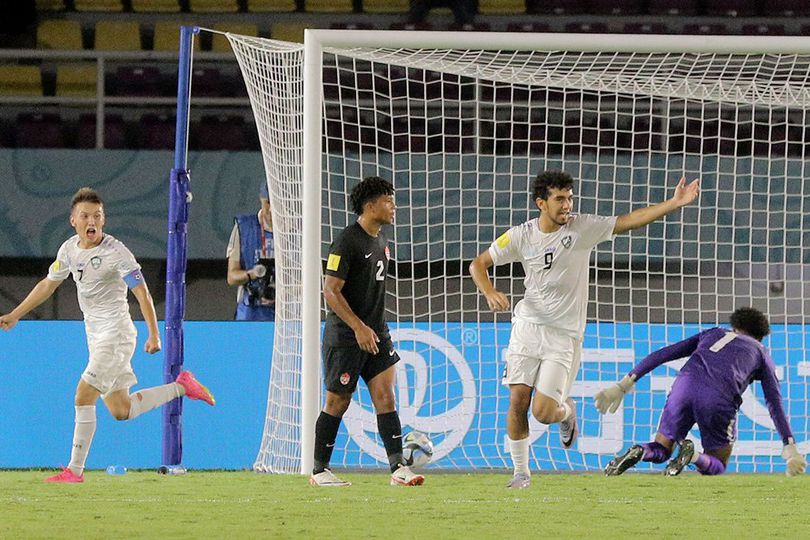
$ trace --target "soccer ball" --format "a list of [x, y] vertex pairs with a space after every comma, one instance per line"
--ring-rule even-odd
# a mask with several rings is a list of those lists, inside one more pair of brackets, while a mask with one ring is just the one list
[[424, 466], [432, 459], [433, 453], [433, 444], [429, 437], [424, 433], [419, 431], [412, 431], [403, 437], [403, 458], [407, 466], [416, 468]]

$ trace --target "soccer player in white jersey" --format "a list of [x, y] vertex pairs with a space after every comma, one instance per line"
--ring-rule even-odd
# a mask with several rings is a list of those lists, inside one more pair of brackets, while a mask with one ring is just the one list
[[47, 274], [12, 312], [0, 316], [0, 328], [8, 331], [25, 315], [48, 299], [71, 273], [76, 284], [79, 304], [84, 316], [89, 354], [88, 363], [78, 382], [75, 397], [75, 424], [70, 463], [62, 472], [46, 479], [46, 482], [79, 483], [84, 481], [84, 468], [96, 427], [96, 401], [101, 397], [111, 414], [118, 420], [129, 420], [181, 396], [203, 400], [211, 405], [215, 403], [213, 395], [188, 372], [182, 372], [174, 383], [145, 389], [129, 394], [129, 388], [137, 383], [130, 361], [136, 346], [136, 330], [129, 313], [127, 287], [132, 291], [137, 300], [149, 332], [144, 348], [149, 355], [159, 352], [161, 345], [154, 304], [138, 264], [132, 254], [122, 243], [103, 231], [105, 220], [103, 204], [97, 193], [89, 188], [82, 188], [72, 197], [70, 222], [77, 233], [62, 244]]
[[507, 487], [521, 489], [530, 486], [528, 410], [531, 404], [533, 416], [542, 424], [560, 423], [560, 442], [566, 450], [573, 446], [578, 432], [574, 401], [568, 395], [579, 368], [580, 354], [587, 313], [590, 255], [596, 245], [626, 231], [644, 226], [693, 201], [699, 193], [699, 179], [688, 183], [681, 178], [671, 199], [615, 218], [573, 213], [573, 178], [565, 172], [542, 172], [533, 182], [532, 200], [540, 211], [540, 216], [510, 229], [498, 238], [470, 264], [470, 273], [480, 292], [484, 295], [491, 310], [498, 312], [511, 309], [506, 295], [495, 288], [488, 274], [490, 266], [521, 262], [525, 273], [525, 296], [515, 306], [502, 383], [510, 387], [510, 401], [507, 422], [508, 442], [515, 472]]

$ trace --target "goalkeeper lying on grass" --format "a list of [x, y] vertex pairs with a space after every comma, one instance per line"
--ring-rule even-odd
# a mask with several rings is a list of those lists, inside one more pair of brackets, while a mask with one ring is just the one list
[[[654, 352], [639, 363], [616, 385], [595, 394], [596, 407], [602, 414], [615, 412], [635, 382], [661, 364], [688, 356], [688, 360], [678, 374], [666, 402], [654, 441], [641, 445], [634, 445], [610, 462], [605, 469], [606, 476], [619, 475], [640, 461], [661, 463], [670, 458], [675, 442], [679, 443], [679, 454], [666, 465], [665, 475], [677, 476], [686, 465], [693, 464], [702, 475], [716, 475], [724, 472], [736, 437], [736, 419], [743, 393], [754, 379], [760, 380], [770, 415], [784, 444], [782, 455], [787, 462], [787, 474], [791, 476], [805, 473], [806, 459], [798, 451], [784, 410], [773, 362], [761, 341], [770, 331], [768, 319], [764, 314], [754, 308], [739, 308], [730, 317], [731, 331], [716, 327]], [[695, 423], [699, 426], [704, 453], [696, 453], [693, 442], [684, 438]]]

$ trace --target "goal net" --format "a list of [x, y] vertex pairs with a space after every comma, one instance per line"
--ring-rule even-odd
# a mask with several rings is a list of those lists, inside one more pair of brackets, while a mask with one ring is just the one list
[[[575, 210], [609, 216], [666, 200], [680, 177], [702, 178], [700, 201], [658, 222], [598, 246], [592, 259], [590, 299], [582, 365], [571, 393], [577, 403], [581, 434], [573, 451], [562, 451], [557, 432], [530, 419], [532, 468], [543, 470], [592, 470], [604, 467], [616, 452], [635, 442], [652, 441], [669, 388], [682, 362], [665, 365], [643, 379], [615, 415], [599, 416], [591, 396], [616, 381], [649, 352], [726, 320], [734, 307], [756, 306], [770, 315], [773, 334], [765, 341], [776, 363], [785, 405], [800, 449], [808, 454], [808, 280], [810, 273], [808, 155], [810, 48], [793, 38], [700, 38], [700, 48], [683, 49], [683, 36], [598, 36], [309, 31], [306, 59], [303, 46], [229, 34], [247, 84], [259, 131], [276, 227], [279, 305], [265, 429], [255, 466], [258, 471], [305, 472], [311, 461], [311, 435], [320, 402], [318, 327], [306, 337], [308, 301], [316, 304], [316, 326], [321, 321], [320, 266], [333, 237], [354, 220], [347, 194], [362, 177], [375, 174], [392, 180], [396, 190], [396, 224], [386, 230], [392, 259], [387, 298], [388, 320], [399, 355], [397, 397], [403, 429], [427, 432], [436, 446], [431, 468], [511, 468], [505, 443], [508, 390], [499, 383], [510, 329], [510, 315], [492, 315], [468, 276], [467, 264], [508, 228], [538, 215], [530, 196], [531, 180], [542, 170], [564, 170], [575, 176]], [[779, 441], [757, 382], [744, 395], [730, 471], [783, 471]], [[343, 423], [333, 457], [333, 467], [377, 468], [386, 462], [368, 392], [361, 383]], [[524, 294], [521, 267], [497, 267], [494, 282], [515, 304]], [[308, 208], [306, 189], [318, 190]]]

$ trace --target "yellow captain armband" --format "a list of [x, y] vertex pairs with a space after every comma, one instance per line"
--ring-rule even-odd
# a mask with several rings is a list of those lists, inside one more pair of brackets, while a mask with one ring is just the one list
[[51, 265], [49, 269], [49, 271], [54, 273], [59, 271], [61, 267], [60, 261], [59, 260], [55, 260]]
[[337, 271], [341, 260], [341, 256], [336, 254], [329, 254], [327, 262], [327, 270], [332, 271]]
[[505, 233], [498, 237], [496, 241], [496, 245], [500, 248], [504, 248], [509, 245], [509, 244], [511, 240], [508, 234], [509, 233]]

